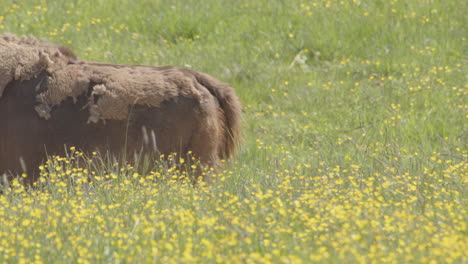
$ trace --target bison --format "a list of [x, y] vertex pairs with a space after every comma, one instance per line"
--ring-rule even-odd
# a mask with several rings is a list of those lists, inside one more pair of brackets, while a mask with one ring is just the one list
[[216, 168], [222, 159], [233, 156], [240, 139], [241, 105], [234, 89], [207, 74], [173, 66], [163, 67], [119, 65], [90, 62], [79, 59], [67, 48], [29, 36], [21, 38], [11, 34], [0, 35], [0, 173], [20, 174], [26, 172], [31, 183], [39, 177], [38, 166], [46, 160], [47, 155], [64, 153], [64, 146], [73, 146], [86, 153], [96, 152], [116, 154], [124, 152], [128, 154], [146, 152], [165, 154], [178, 153], [183, 156], [189, 153], [205, 165]]

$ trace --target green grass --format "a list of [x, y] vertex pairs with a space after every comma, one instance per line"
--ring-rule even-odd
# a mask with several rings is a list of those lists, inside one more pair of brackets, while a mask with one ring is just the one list
[[176, 180], [180, 173], [170, 167], [147, 175], [136, 168], [106, 163], [96, 158], [85, 159], [72, 150], [68, 159], [52, 158], [43, 170], [43, 178], [35, 189], [25, 188], [16, 181], [5, 185], [0, 200], [0, 263], [131, 263], [140, 262], [185, 263], [464, 263], [468, 261], [467, 193], [468, 165], [468, 107], [466, 2], [436, 0], [380, 1], [243, 1], [214, 0], [158, 1], [64, 1], [0, 0], [0, 32], [11, 32], [18, 35], [29, 34], [68, 46], [82, 59], [103, 62], [152, 65], [178, 65], [206, 72], [234, 86], [244, 106], [243, 144], [234, 162], [226, 164], [211, 185], [194, 187], [186, 181]]

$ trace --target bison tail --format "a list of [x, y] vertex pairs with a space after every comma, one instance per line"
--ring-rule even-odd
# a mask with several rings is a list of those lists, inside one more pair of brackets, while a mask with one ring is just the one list
[[198, 72], [193, 72], [197, 82], [206, 88], [217, 100], [224, 115], [223, 122], [224, 132], [224, 143], [219, 152], [220, 157], [230, 158], [234, 154], [241, 141], [240, 128], [241, 125], [242, 113], [240, 101], [235, 92], [234, 88], [231, 87], [206, 74]]

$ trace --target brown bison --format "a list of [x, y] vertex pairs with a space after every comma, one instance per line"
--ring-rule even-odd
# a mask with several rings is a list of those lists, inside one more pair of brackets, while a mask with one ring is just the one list
[[103, 64], [79, 60], [66, 48], [30, 37], [18, 37], [9, 34], [0, 36], [0, 173], [20, 174], [26, 171], [31, 182], [38, 178], [38, 167], [46, 158], [46, 154], [62, 154], [66, 146], [74, 146], [86, 153], [96, 151], [115, 154], [124, 152], [130, 154], [152, 151], [161, 154], [178, 153], [183, 156], [190, 152], [203, 164], [217, 168], [221, 159], [231, 157], [239, 141], [239, 130], [241, 114], [241, 106], [233, 88], [206, 74], [178, 67], [158, 67]]

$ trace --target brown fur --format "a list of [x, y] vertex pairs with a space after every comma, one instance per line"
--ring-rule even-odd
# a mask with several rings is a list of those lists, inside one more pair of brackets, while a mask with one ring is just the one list
[[[4, 172], [21, 173], [25, 168], [33, 181], [37, 176], [37, 168], [45, 159], [47, 154], [62, 154], [65, 146], [74, 146], [86, 152], [97, 151], [117, 154], [124, 150], [128, 155], [143, 150], [168, 154], [176, 152], [185, 155], [190, 151], [206, 165], [214, 167], [218, 166], [222, 158], [232, 156], [239, 142], [240, 131], [241, 106], [234, 89], [206, 74], [178, 67], [159, 67], [116, 65], [79, 61], [70, 50], [48, 42], [39, 41], [32, 37], [21, 38], [11, 35], [2, 35], [0, 39], [0, 174]], [[27, 167], [22, 169], [20, 158]]]

